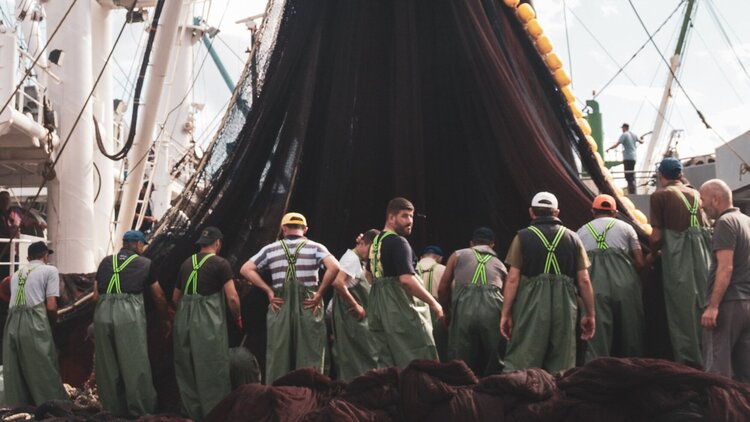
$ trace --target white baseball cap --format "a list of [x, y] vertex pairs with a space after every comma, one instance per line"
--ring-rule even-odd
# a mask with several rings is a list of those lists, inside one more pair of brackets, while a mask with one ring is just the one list
[[554, 194], [547, 192], [538, 192], [533, 198], [531, 202], [531, 207], [543, 208], [556, 209], [558, 208], [558, 201]]

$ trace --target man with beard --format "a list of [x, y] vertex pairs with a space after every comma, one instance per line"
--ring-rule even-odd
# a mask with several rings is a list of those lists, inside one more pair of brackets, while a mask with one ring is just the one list
[[443, 308], [424, 287], [417, 277], [414, 267], [414, 253], [407, 240], [403, 236], [411, 235], [414, 213], [414, 207], [410, 201], [399, 197], [391, 200], [387, 206], [385, 228], [374, 240], [370, 252], [371, 271], [374, 278], [368, 311], [369, 323], [382, 364], [388, 367], [405, 367], [414, 359], [438, 359], [428, 314], [420, 313], [415, 298], [422, 300], [433, 310], [438, 321], [443, 319]]

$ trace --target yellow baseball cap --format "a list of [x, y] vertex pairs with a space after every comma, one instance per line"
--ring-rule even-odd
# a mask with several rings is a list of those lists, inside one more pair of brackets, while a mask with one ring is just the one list
[[284, 215], [281, 221], [281, 226], [288, 225], [299, 225], [307, 227], [306, 219], [301, 213], [291, 212]]

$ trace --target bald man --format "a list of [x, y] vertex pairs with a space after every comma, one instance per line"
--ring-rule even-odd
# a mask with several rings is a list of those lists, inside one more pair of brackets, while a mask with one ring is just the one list
[[750, 382], [750, 218], [733, 206], [731, 190], [726, 183], [718, 179], [712, 179], [703, 184], [700, 189], [703, 207], [708, 217], [715, 220], [712, 244], [712, 258], [709, 272], [708, 289], [709, 304], [700, 318], [703, 329], [703, 360], [707, 372], [718, 373], [745, 383]]

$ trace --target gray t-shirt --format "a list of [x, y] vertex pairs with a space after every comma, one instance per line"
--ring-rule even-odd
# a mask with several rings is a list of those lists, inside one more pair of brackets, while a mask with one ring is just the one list
[[635, 161], [637, 156], [636, 151], [637, 143], [637, 137], [632, 132], [628, 131], [620, 135], [619, 141], [623, 147], [623, 160], [631, 160]]
[[[24, 288], [24, 292], [26, 300], [26, 305], [32, 307], [43, 302], [49, 297], [59, 297], [60, 281], [58, 269], [53, 266], [45, 264], [40, 260], [31, 260], [29, 264], [20, 268], [13, 276], [11, 282], [11, 290], [10, 307], [14, 306], [18, 295], [19, 279], [19, 275], [25, 275], [28, 273]], [[34, 269], [29, 273], [30, 268]]]
[[718, 217], [714, 225], [712, 262], [710, 267], [708, 291], [709, 299], [712, 292], [716, 274], [717, 264], [715, 253], [717, 250], [730, 249], [734, 251], [733, 258], [733, 269], [730, 282], [722, 301], [750, 300], [750, 217], [740, 212], [738, 208], [731, 208]]
[[[495, 251], [487, 245], [479, 245], [474, 247], [459, 250], [455, 252], [456, 258], [454, 273], [454, 278], [456, 285], [460, 285], [471, 284], [478, 262], [476, 257], [472, 249], [480, 253], [481, 255], [488, 254], [493, 256], [485, 265], [486, 276], [488, 285], [493, 285], [501, 289], [507, 274], [507, 270], [504, 264], [498, 259]], [[481, 280], [477, 280], [477, 284], [481, 283]]]
[[[595, 218], [590, 222], [599, 236], [603, 233], [606, 227], [610, 222], [615, 221], [615, 223], [606, 233], [605, 241], [610, 248], [617, 248], [630, 253], [635, 250], [641, 249], [636, 233], [632, 226], [622, 221], [609, 217]], [[577, 232], [587, 252], [598, 249], [596, 240], [588, 229], [584, 224]]]

